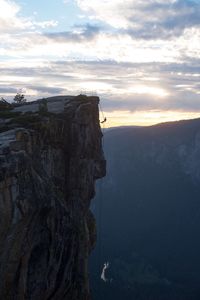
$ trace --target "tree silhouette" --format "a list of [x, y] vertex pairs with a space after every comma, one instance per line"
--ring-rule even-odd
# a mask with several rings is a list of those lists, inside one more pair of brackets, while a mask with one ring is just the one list
[[19, 93], [17, 93], [14, 98], [13, 100], [18, 104], [21, 104], [26, 102], [25, 96], [23, 94]]

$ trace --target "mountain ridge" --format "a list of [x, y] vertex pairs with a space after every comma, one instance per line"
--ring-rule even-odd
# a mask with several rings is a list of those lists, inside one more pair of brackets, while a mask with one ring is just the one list
[[[97, 197], [93, 207], [98, 222], [102, 224], [99, 234], [101, 238], [102, 252], [101, 265], [106, 261], [110, 262], [110, 269], [109, 276], [114, 279], [111, 285], [103, 286], [104, 298], [109, 300], [113, 297], [117, 300], [128, 299], [185, 300], [199, 299], [199, 278], [200, 262], [199, 258], [200, 244], [198, 239], [200, 224], [200, 175], [200, 118], [168, 123], [145, 127], [131, 128], [122, 128], [106, 132], [104, 138], [104, 149], [107, 160], [107, 176], [98, 187]], [[91, 266], [93, 276], [95, 276], [98, 266], [94, 267], [98, 255], [97, 248], [93, 254]], [[98, 277], [93, 282], [94, 292], [98, 300], [97, 285]], [[102, 220], [99, 222], [98, 213], [101, 202]]]

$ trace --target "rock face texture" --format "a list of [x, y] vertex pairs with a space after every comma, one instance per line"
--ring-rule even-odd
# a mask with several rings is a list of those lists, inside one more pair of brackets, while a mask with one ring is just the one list
[[46, 114], [39, 117], [35, 111], [33, 117], [30, 112], [23, 121], [23, 126], [20, 127], [20, 119], [12, 120], [9, 130], [0, 133], [0, 300], [48, 300], [53, 299], [86, 300], [90, 299], [88, 275], [88, 256], [95, 243], [96, 232], [95, 227], [95, 221], [89, 209], [90, 203], [95, 194], [94, 184], [95, 180], [104, 176], [106, 167], [101, 141], [102, 135], [99, 124], [98, 97], [83, 97], [79, 96], [68, 100], [64, 103], [64, 111]]

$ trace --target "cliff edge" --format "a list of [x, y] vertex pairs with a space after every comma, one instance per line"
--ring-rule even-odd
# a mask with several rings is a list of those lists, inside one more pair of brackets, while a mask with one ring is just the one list
[[105, 176], [106, 165], [102, 149], [102, 134], [99, 124], [98, 97], [76, 96], [78, 97], [61, 97], [57, 102], [53, 100], [47, 100], [48, 112], [38, 112], [39, 103], [21, 106], [0, 116], [0, 247], [0, 299], [9, 300], [65, 300], [90, 300], [90, 295], [88, 277], [88, 256], [95, 243], [96, 236], [95, 221], [89, 209], [90, 203], [95, 194], [94, 184], [97, 179]]

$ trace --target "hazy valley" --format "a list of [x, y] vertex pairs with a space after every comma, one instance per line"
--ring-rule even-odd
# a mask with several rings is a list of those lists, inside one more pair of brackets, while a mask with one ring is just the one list
[[[117, 128], [104, 132], [104, 149], [107, 162], [107, 175], [102, 182], [99, 182], [97, 196], [92, 206], [97, 219], [99, 235], [97, 246], [91, 260], [91, 276], [93, 284], [94, 299], [111, 299], [120, 300], [124, 299], [153, 300], [165, 299], [170, 300], [199, 299], [200, 295], [199, 283], [200, 269], [200, 260], [199, 256], [200, 248], [199, 234], [200, 222], [200, 119], [185, 121], [175, 122], [146, 127], [131, 127]], [[100, 282], [100, 268], [106, 260], [111, 263], [107, 273], [107, 277], [113, 281], [106, 283]]]

